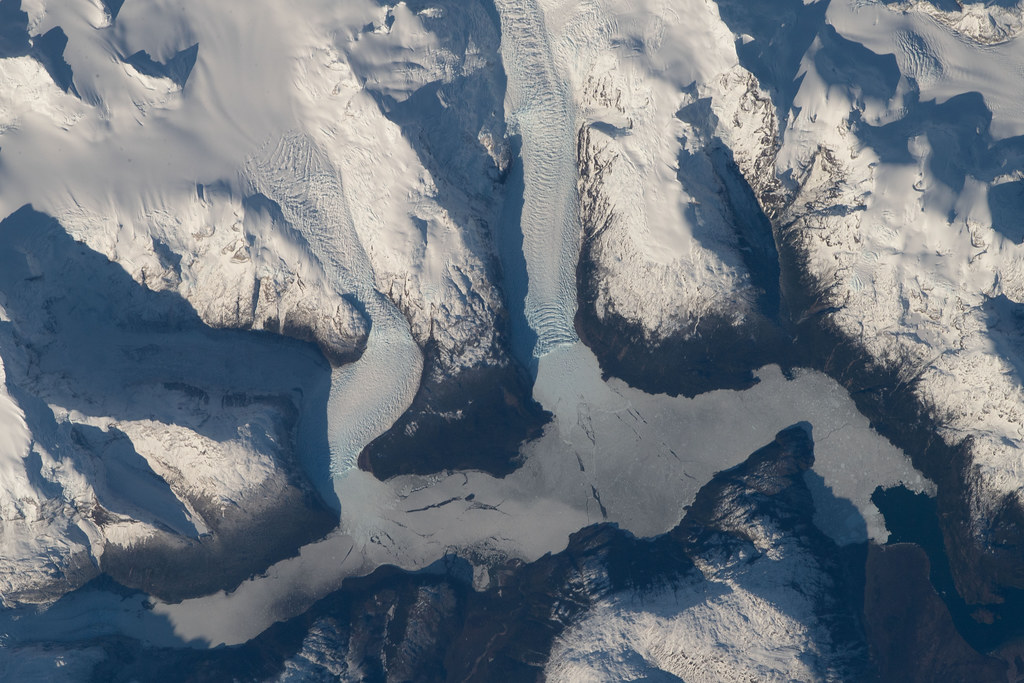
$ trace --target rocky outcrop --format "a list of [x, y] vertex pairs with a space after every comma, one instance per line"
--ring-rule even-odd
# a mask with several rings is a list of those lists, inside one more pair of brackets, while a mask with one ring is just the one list
[[868, 551], [864, 607], [865, 624], [873, 658], [882, 674], [881, 681], [930, 681], [939, 680], [969, 682], [987, 680], [1006, 680], [1006, 663], [980, 654], [968, 645], [956, 630], [944, 604], [929, 582], [929, 563], [923, 551], [910, 543], [883, 547], [873, 546]]
[[446, 376], [436, 358], [436, 345], [431, 343], [426, 347], [424, 378], [411, 406], [387, 433], [370, 443], [360, 455], [360, 467], [383, 479], [403, 474], [428, 474], [446, 470], [465, 469], [481, 470], [502, 477], [515, 470], [521, 462], [519, 447], [527, 440], [538, 437], [550, 416], [533, 400], [525, 373], [508, 360], [502, 365], [487, 365], [463, 370], [454, 377]]
[[528, 564], [515, 562], [492, 566], [481, 585], [466, 562], [452, 555], [415, 574], [383, 566], [366, 578], [352, 579], [301, 617], [276, 625], [246, 646], [207, 652], [140, 649], [125, 639], [101, 643], [109, 658], [93, 671], [111, 681], [145, 678], [153, 672], [204, 671], [207, 675], [288, 681], [343, 677], [397, 680], [415, 670], [417, 680], [531, 680], [589, 674], [608, 681], [640, 676], [673, 675], [688, 680], [731, 680], [746, 676], [808, 680], [860, 680], [871, 674], [860, 616], [856, 559], [864, 555], [840, 550], [812, 524], [814, 506], [803, 475], [813, 463], [812, 441], [807, 427], [796, 424], [738, 466], [720, 474], [702, 490], [677, 529], [652, 539], [638, 539], [610, 524], [591, 526], [573, 535], [566, 550]]
[[5, 472], [0, 490], [0, 539], [5, 547], [0, 576], [6, 606], [52, 601], [104, 571], [126, 584], [173, 600], [231, 587], [329, 530], [337, 520], [312, 490], [301, 460], [319, 447], [316, 427], [305, 414], [323, 410], [330, 367], [314, 346], [279, 337], [208, 328], [180, 296], [140, 286], [119, 266], [71, 238], [57, 221], [26, 206], [0, 223], [4, 267], [0, 271], [0, 348], [5, 386], [29, 435], [21, 452], [4, 452]]

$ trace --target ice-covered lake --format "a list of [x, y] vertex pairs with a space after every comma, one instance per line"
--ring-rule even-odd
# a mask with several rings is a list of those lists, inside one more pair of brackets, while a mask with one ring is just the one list
[[760, 369], [758, 384], [744, 391], [720, 390], [689, 398], [646, 394], [614, 379], [604, 381], [595, 356], [577, 339], [573, 326], [580, 230], [576, 213], [575, 122], [570, 100], [554, 67], [540, 9], [525, 0], [499, 0], [503, 57], [508, 69], [507, 116], [521, 139], [523, 203], [519, 217], [526, 282], [524, 318], [537, 338], [531, 353], [536, 360], [535, 399], [555, 416], [541, 437], [522, 446], [523, 466], [503, 480], [475, 471], [399, 477], [383, 483], [354, 467], [362, 447], [389, 428], [411, 403], [422, 373], [422, 356], [400, 311], [375, 289], [374, 274], [346, 207], [343, 180], [306, 137], [288, 135], [250, 159], [246, 172], [255, 189], [277, 202], [342, 293], [355, 294], [373, 323], [366, 351], [359, 361], [334, 371], [327, 415], [333, 479], [316, 482], [323, 492], [332, 488], [343, 509], [340, 528], [233, 590], [172, 604], [93, 589], [73, 592], [44, 612], [10, 611], [0, 614], [0, 629], [10, 642], [69, 640], [120, 632], [155, 644], [207, 646], [245, 642], [277, 621], [298, 615], [349, 577], [365, 574], [384, 564], [420, 569], [453, 552], [485, 560], [514, 557], [529, 561], [564, 548], [570, 534], [592, 523], [613, 522], [641, 537], [663, 533], [677, 524], [699, 489], [717, 472], [739, 463], [784, 428], [800, 421], [812, 424], [817, 460], [809, 479], [821, 528], [842, 544], [886, 537], [884, 522], [869, 498], [876, 487], [902, 484], [912, 490], [931, 492], [931, 485], [910, 464], [906, 456], [871, 429], [843, 387], [821, 373], [799, 370], [787, 378], [775, 365]]
[[486, 557], [488, 553], [530, 560], [564, 548], [571, 533], [589, 524], [607, 520], [644, 537], [672, 529], [701, 486], [717, 472], [737, 464], [787, 426], [804, 420], [812, 425], [817, 459], [808, 481], [815, 496], [819, 526], [842, 544], [887, 536], [883, 520], [869, 498], [875, 487], [902, 484], [913, 490], [931, 492], [931, 484], [913, 469], [905, 455], [872, 430], [843, 387], [818, 371], [798, 371], [788, 380], [775, 365], [759, 370], [760, 383], [745, 391], [713, 391], [691, 399], [642, 393], [617, 380], [603, 381], [595, 357], [579, 342], [545, 355], [540, 361], [534, 396], [556, 416], [541, 438], [524, 445], [525, 465], [504, 480], [473, 471], [399, 477], [384, 483], [357, 469], [335, 482], [344, 513], [340, 529], [301, 550], [300, 556], [282, 561], [232, 591], [167, 605], [158, 601], [148, 610], [141, 599], [102, 592], [77, 591], [42, 614], [5, 614], [0, 625], [12, 641], [77, 639], [102, 633], [124, 633], [156, 643], [206, 645], [245, 642], [276, 621], [300, 614], [319, 598], [339, 587], [345, 577], [364, 574], [383, 564], [419, 569], [454, 551]]

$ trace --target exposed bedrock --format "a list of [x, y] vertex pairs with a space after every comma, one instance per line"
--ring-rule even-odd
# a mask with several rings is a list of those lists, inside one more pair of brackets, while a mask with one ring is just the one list
[[56, 220], [27, 206], [0, 222], [0, 340], [6, 389], [14, 399], [33, 438], [23, 453], [6, 452], [0, 514], [0, 540], [23, 544], [0, 562], [4, 599], [10, 603], [49, 602], [103, 571], [125, 584], [171, 600], [230, 588], [330, 530], [338, 520], [313, 490], [299, 462], [303, 452], [324, 447], [315, 417], [323, 412], [330, 366], [314, 346], [270, 334], [211, 329], [178, 293], [153, 291], [137, 283], [122, 267], [70, 237]]
[[[725, 680], [762, 676], [816, 680], [862, 680], [872, 673], [861, 621], [863, 546], [841, 550], [813, 525], [814, 504], [804, 476], [814, 462], [811, 428], [801, 424], [788, 428], [743, 463], [717, 475], [700, 493], [676, 530], [643, 540], [610, 524], [592, 525], [572, 535], [565, 550], [527, 564], [516, 561], [475, 571], [468, 561], [451, 555], [416, 573], [383, 566], [364, 578], [351, 579], [300, 617], [276, 625], [246, 645], [209, 651], [143, 650], [125, 639], [103, 645], [109, 656], [94, 672], [113, 681], [149, 677], [155, 671], [200, 669], [212, 677], [243, 671], [252, 679], [314, 680], [353, 677], [384, 678], [386, 673], [415, 671], [417, 680], [517, 681], [556, 680], [587, 674], [602, 681], [671, 676], [688, 680], [709, 677]], [[703, 629], [708, 608], [726, 616], [727, 629], [716, 629], [709, 641]], [[749, 644], [755, 640], [762, 644], [755, 654]], [[793, 647], [805, 655], [791, 657]]]
[[511, 362], [464, 369], [452, 378], [439, 371], [434, 343], [427, 343], [424, 378], [411, 406], [389, 431], [369, 444], [360, 455], [360, 466], [382, 480], [402, 474], [425, 474], [454, 469], [475, 469], [503, 477], [515, 470], [521, 462], [519, 447], [525, 441], [539, 436], [550, 415], [531, 397], [531, 387], [524, 371]]

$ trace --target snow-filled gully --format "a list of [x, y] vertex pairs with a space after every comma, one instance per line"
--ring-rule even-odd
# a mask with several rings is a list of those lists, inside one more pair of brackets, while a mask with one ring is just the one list
[[422, 353], [412, 337], [408, 322], [394, 304], [377, 290], [372, 266], [357, 233], [346, 204], [341, 180], [324, 153], [307, 135], [290, 133], [248, 160], [245, 171], [253, 188], [279, 204], [284, 216], [303, 237], [340, 294], [351, 294], [363, 306], [372, 326], [365, 351], [360, 360], [333, 370], [327, 410], [327, 429], [332, 475], [336, 479], [356, 468], [358, 455], [364, 447], [387, 430], [411, 404], [419, 385], [423, 367]]
[[[806, 419], [819, 433], [816, 470], [823, 486], [861, 507], [851, 518], [882, 539], [887, 532], [869, 497], [878, 482], [906, 482], [917, 491], [927, 487], [898, 451], [875, 434], [842, 388], [821, 374], [806, 372], [790, 380], [774, 367], [760, 371], [761, 383], [745, 391], [719, 391], [692, 398], [646, 395], [615, 380], [604, 381], [597, 360], [575, 335], [576, 268], [581, 244], [576, 192], [575, 115], [570, 95], [556, 68], [542, 12], [534, 0], [496, 0], [502, 31], [501, 51], [508, 80], [505, 107], [512, 131], [520, 135], [524, 181], [521, 223], [508, 229], [521, 229], [528, 282], [525, 317], [538, 338], [532, 354], [539, 359], [534, 397], [556, 417], [544, 437], [524, 446], [524, 467], [503, 480], [473, 471], [381, 482], [355, 467], [359, 451], [390, 427], [411, 404], [423, 372], [423, 357], [400, 310], [377, 290], [374, 271], [349, 212], [341, 178], [321, 148], [307, 135], [292, 132], [266, 146], [246, 162], [245, 175], [253, 190], [273, 199], [339, 290], [361, 302], [372, 326], [363, 357], [333, 371], [327, 415], [332, 480], [315, 482], [333, 489], [345, 510], [340, 528], [233, 589], [173, 604], [103, 591], [76, 591], [48, 612], [0, 618], [0, 633], [9, 632], [18, 641], [73, 639], [110, 633], [128, 634], [152, 644], [205, 646], [246, 642], [276, 621], [296, 616], [351, 576], [366, 574], [385, 562], [417, 570], [450, 552], [502, 540], [501, 552], [530, 561], [563, 547], [570, 533], [605, 516], [640, 536], [662, 533], [677, 522], [683, 508], [716, 471], [740, 462], [781, 428]], [[859, 543], [868, 530], [850, 532], [850, 507], [821, 507], [828, 528]], [[600, 489], [601, 513], [591, 503]]]
[[524, 182], [521, 226], [528, 281], [525, 309], [527, 322], [537, 335], [533, 356], [540, 357], [558, 347], [574, 343], [577, 339], [573, 322], [576, 310], [576, 269], [580, 247], [580, 236], [576, 192], [575, 125], [570, 95], [556, 72], [542, 12], [533, 0], [497, 0], [502, 32], [501, 53], [508, 81], [505, 106], [511, 129], [520, 135]]

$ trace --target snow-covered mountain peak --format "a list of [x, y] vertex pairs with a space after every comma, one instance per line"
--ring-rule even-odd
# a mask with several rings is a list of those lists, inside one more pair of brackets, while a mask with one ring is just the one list
[[291, 681], [304, 676], [492, 680], [654, 677], [835, 680], [905, 673], [1014, 671], [1021, 568], [1024, 281], [1021, 6], [1015, 3], [684, 0], [248, 1], [0, 0], [0, 594], [0, 679], [49, 668], [101, 680], [147, 680], [160, 671]]

